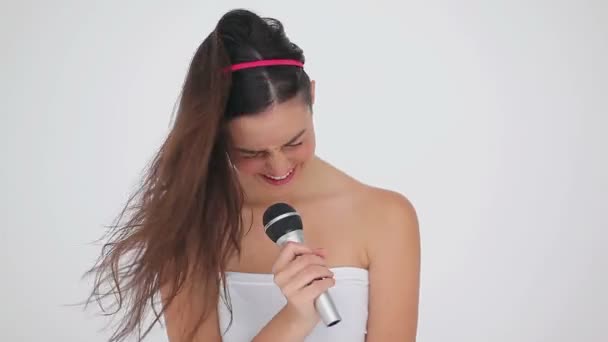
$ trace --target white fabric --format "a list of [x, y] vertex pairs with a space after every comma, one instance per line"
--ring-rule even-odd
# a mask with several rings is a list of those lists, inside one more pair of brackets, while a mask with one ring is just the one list
[[[233, 314], [231, 327], [226, 331], [230, 318], [230, 313], [222, 296], [218, 304], [218, 309], [221, 333], [223, 333], [223, 342], [250, 342], [255, 335], [262, 329], [285, 304], [286, 300], [280, 290], [273, 282], [272, 274], [243, 273], [239, 272], [227, 272], [226, 279], [228, 293]], [[309, 342], [342, 341], [356, 342], [365, 340], [368, 312], [368, 271], [362, 268], [350, 267], [336, 267], [331, 269], [335, 274], [336, 284], [329, 291], [342, 318], [341, 322], [331, 327], [326, 327], [321, 321], [304, 341]]]

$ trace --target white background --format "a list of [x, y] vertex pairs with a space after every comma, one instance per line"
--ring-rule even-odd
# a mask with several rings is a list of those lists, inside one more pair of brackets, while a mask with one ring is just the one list
[[[79, 278], [97, 257], [98, 246], [91, 244], [116, 215], [169, 128], [172, 110], [191, 56], [225, 10], [243, 6], [282, 20], [290, 37], [306, 51], [308, 73], [318, 81], [316, 115], [319, 155], [363, 181], [404, 193], [416, 205], [420, 218], [423, 249], [419, 341], [517, 342], [546, 341], [608, 341], [608, 137], [608, 2], [604, 1], [347, 1], [162, 1], [3, 1], [0, 10], [1, 203], [2, 217], [0, 259], [0, 341], [102, 342], [108, 333], [97, 332], [105, 321], [68, 305], [86, 297], [90, 281]], [[150, 341], [164, 341], [164, 333], [159, 328]]]

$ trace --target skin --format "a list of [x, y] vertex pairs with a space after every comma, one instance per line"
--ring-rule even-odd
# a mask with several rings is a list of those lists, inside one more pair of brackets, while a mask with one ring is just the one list
[[[242, 256], [231, 258], [227, 268], [232, 271], [275, 274], [275, 281], [281, 288], [288, 299], [288, 304], [260, 333], [254, 341], [302, 341], [319, 320], [310, 304], [315, 295], [334, 285], [331, 268], [349, 265], [369, 270], [369, 311], [366, 342], [403, 341], [415, 341], [417, 328], [420, 266], [420, 241], [418, 221], [415, 210], [409, 200], [399, 193], [363, 184], [316, 156], [313, 115], [298, 97], [287, 102], [273, 106], [263, 113], [239, 118], [230, 123], [229, 129], [234, 148], [229, 154], [246, 194], [246, 201], [243, 216], [246, 229], [242, 241]], [[305, 224], [305, 245], [291, 243], [282, 249], [278, 247], [264, 234], [262, 220], [263, 211], [276, 201], [286, 202], [297, 208]], [[195, 294], [186, 292], [166, 314], [170, 342], [180, 342], [179, 329], [194, 312], [185, 310], [180, 304], [191, 303]], [[213, 312], [197, 335], [199, 341], [221, 341], [217, 312]], [[263, 175], [284, 176], [290, 169], [296, 169], [292, 179], [287, 185], [276, 186], [267, 183]], [[318, 276], [325, 276], [330, 278], [313, 283], [317, 287], [306, 292], [297, 285], [296, 274], [313, 279]], [[314, 81], [311, 92], [314, 100]], [[216, 302], [218, 298], [206, 299]]]

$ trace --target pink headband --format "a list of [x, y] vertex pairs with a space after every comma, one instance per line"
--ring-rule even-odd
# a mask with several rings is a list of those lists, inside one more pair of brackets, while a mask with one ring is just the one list
[[234, 71], [251, 68], [268, 66], [283, 65], [289, 65], [294, 66], [303, 67], [303, 63], [301, 61], [290, 59], [270, 59], [268, 60], [262, 60], [247, 62], [239, 63], [232, 65], [227, 70]]

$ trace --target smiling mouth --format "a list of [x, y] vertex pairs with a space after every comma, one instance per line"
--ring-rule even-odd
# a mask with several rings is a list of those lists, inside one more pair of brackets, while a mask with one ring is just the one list
[[264, 179], [271, 184], [276, 185], [280, 185], [285, 184], [290, 181], [293, 176], [295, 169], [296, 168], [292, 168], [291, 170], [284, 175], [280, 176], [275, 176], [264, 174], [263, 175]]
[[293, 173], [293, 170], [295, 169], [292, 169], [288, 171], [288, 173], [282, 176], [273, 176], [264, 174], [264, 176], [274, 180], [281, 180], [286, 178]]

